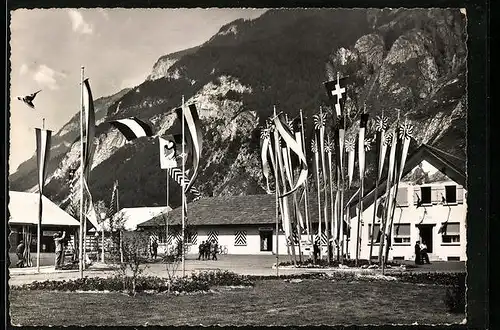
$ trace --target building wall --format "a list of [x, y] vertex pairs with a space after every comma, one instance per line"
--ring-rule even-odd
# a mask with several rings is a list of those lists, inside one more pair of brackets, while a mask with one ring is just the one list
[[[466, 260], [466, 218], [467, 206], [465, 200], [465, 188], [451, 181], [419, 185], [415, 185], [408, 183], [400, 183], [400, 192], [398, 197], [399, 205], [395, 208], [392, 233], [392, 248], [389, 252], [389, 260], [402, 258], [409, 260], [415, 260], [414, 246], [417, 241], [422, 241], [417, 224], [430, 225], [432, 237], [432, 244], [433, 252], [428, 254], [431, 260], [441, 260], [445, 261], [458, 259], [462, 261]], [[363, 213], [362, 217], [360, 259], [368, 259], [370, 247], [370, 237], [369, 229], [371, 225], [375, 208], [373, 202]], [[444, 242], [443, 234], [438, 234], [439, 229], [448, 218], [448, 233], [452, 235], [452, 226], [459, 228], [459, 242]], [[443, 204], [440, 196], [445, 190], [444, 186], [457, 185], [457, 203]], [[409, 242], [396, 242], [395, 228], [398, 224], [409, 225]], [[432, 200], [430, 204], [423, 205], [417, 208], [417, 195], [421, 195], [421, 187], [431, 187]], [[349, 251], [352, 258], [356, 256], [356, 240], [357, 218], [351, 218], [352, 229], [351, 240], [349, 246]], [[372, 256], [378, 256], [379, 244], [374, 244]], [[376, 224], [380, 224], [380, 218], [376, 217]], [[401, 235], [401, 239], [408, 240]]]
[[[227, 254], [244, 255], [276, 254], [276, 242], [275, 227], [270, 225], [232, 225], [230, 226], [196, 226], [193, 230], [196, 234], [196, 241], [191, 241], [188, 239], [190, 246], [189, 254], [197, 254], [200, 243], [216, 236], [218, 244], [227, 249]], [[270, 236], [272, 248], [270, 251], [262, 251], [261, 232], [271, 232]], [[278, 239], [278, 251], [280, 255], [287, 254], [287, 248], [284, 233], [280, 232]], [[158, 252], [165, 253], [166, 244], [160, 241]], [[303, 255], [307, 255], [310, 253], [304, 248], [302, 252]], [[306, 235], [302, 235], [302, 240], [307, 240]], [[170, 242], [171, 246], [175, 243], [175, 238]], [[298, 256], [298, 245], [295, 252]], [[179, 237], [172, 233], [171, 233], [174, 237]]]

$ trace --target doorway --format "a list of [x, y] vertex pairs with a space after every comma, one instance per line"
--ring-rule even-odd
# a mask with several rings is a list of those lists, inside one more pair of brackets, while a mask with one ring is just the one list
[[260, 235], [260, 251], [272, 251], [273, 247], [272, 245], [273, 243], [273, 231], [271, 230], [261, 230], [259, 231]]
[[417, 225], [418, 230], [419, 228], [419, 233], [420, 241], [425, 243], [427, 245], [427, 249], [428, 253], [432, 253], [433, 251], [433, 227], [436, 225]]

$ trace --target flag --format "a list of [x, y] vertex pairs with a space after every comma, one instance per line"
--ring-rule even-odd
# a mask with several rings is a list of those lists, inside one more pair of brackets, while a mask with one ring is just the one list
[[190, 104], [187, 109], [177, 108], [175, 111], [179, 120], [182, 122], [184, 116], [185, 130], [188, 137], [184, 139], [189, 140], [192, 145], [191, 155], [193, 167], [193, 173], [187, 184], [184, 189], [185, 189], [186, 193], [190, 188], [194, 182], [198, 174], [199, 166], [199, 162], [201, 157], [202, 145], [202, 134], [200, 124], [200, 120], [197, 111], [195, 104]]
[[281, 197], [287, 196], [291, 194], [301, 186], [306, 181], [308, 171], [306, 158], [301, 147], [296, 141], [294, 136], [288, 128], [283, 125], [282, 115], [279, 115], [274, 118], [274, 122], [276, 131], [283, 141], [288, 148], [296, 154], [299, 159], [301, 170], [298, 179], [289, 191], [283, 191]]
[[345, 144], [345, 148], [347, 153], [348, 159], [348, 187], [350, 187], [352, 182], [354, 170], [355, 160], [355, 140], [353, 137], [350, 137], [346, 140]]
[[26, 96], [22, 97], [17, 97], [17, 99], [22, 101], [31, 108], [34, 109], [35, 107], [33, 102], [36, 96], [41, 90], [38, 90], [38, 91]]
[[411, 139], [413, 132], [413, 125], [406, 123], [406, 119], [405, 123], [401, 124], [399, 130], [399, 137], [402, 142], [401, 160], [400, 161], [398, 177], [398, 183], [401, 179], [404, 168]]
[[359, 132], [358, 147], [358, 165], [360, 178], [361, 182], [363, 181], [365, 173], [365, 132], [367, 125], [369, 115], [367, 113], [363, 113], [362, 115], [361, 113], [360, 124]]
[[340, 79], [338, 75], [336, 80], [329, 81], [324, 83], [325, 89], [326, 87], [327, 94], [331, 102], [331, 103], [335, 105], [336, 113], [336, 117], [343, 117], [342, 111], [346, 98], [346, 86], [345, 88], [347, 81], [347, 77], [342, 78]]
[[94, 227], [97, 230], [101, 229], [98, 223], [97, 216], [93, 203], [91, 194], [88, 186], [86, 181], [84, 181], [85, 189], [86, 194], [87, 192], [87, 200], [86, 204], [87, 207], [85, 212], [85, 216]]
[[92, 94], [88, 78], [83, 81], [84, 85], [83, 92], [83, 110], [86, 118], [85, 123], [85, 134], [84, 163], [84, 168], [85, 178], [88, 180], [95, 150], [94, 140], [95, 136], [95, 113]]
[[[178, 168], [167, 168], [168, 173], [174, 180], [176, 182], [181, 186], [182, 186], [182, 182], [184, 179], [184, 185], [188, 185], [187, 172], [189, 171], [186, 171], [186, 175], [182, 175], [182, 170]], [[194, 199], [192, 200], [195, 201], [201, 198], [201, 193], [193, 186], [191, 186], [188, 191], [193, 194]]]
[[446, 235], [447, 229], [447, 222], [448, 221], [444, 222], [438, 231], [438, 234], [441, 234]]
[[46, 169], [47, 163], [50, 157], [51, 140], [52, 132], [53, 131], [36, 128], [35, 130], [36, 136], [37, 159], [38, 177], [38, 183], [40, 195], [42, 195], [45, 182], [46, 178]]
[[164, 138], [158, 137], [159, 141], [160, 153], [160, 168], [163, 169], [172, 168], [180, 166], [182, 159], [178, 159], [184, 157], [178, 150], [182, 142], [182, 135], [169, 135]]
[[119, 211], [118, 208], [118, 181], [115, 181], [113, 186], [111, 199], [110, 202], [109, 207], [107, 210], [106, 218], [112, 219], [111, 218]]
[[388, 118], [381, 116], [377, 116], [375, 123], [376, 137], [376, 146], [378, 153], [378, 179], [380, 180], [382, 173], [385, 159], [385, 155], [387, 150], [387, 144], [385, 138], [385, 132], [387, 129], [388, 122]]
[[153, 136], [153, 132], [151, 127], [146, 123], [136, 117], [131, 117], [129, 118], [121, 119], [108, 121], [110, 124], [118, 129], [120, 133], [124, 135], [128, 142], [137, 138], [148, 136], [148, 137]]

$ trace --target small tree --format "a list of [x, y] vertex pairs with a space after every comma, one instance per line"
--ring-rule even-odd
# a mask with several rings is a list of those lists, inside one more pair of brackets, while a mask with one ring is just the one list
[[[124, 290], [128, 290], [131, 294], [136, 295], [136, 282], [139, 275], [143, 273], [145, 267], [141, 267], [146, 263], [149, 244], [149, 238], [147, 234], [143, 232], [129, 231], [122, 231], [121, 240], [121, 246], [118, 253], [115, 252], [115, 260], [123, 256], [123, 263], [121, 260], [117, 262], [118, 266], [118, 273], [122, 280]], [[130, 271], [130, 279], [128, 274]]]

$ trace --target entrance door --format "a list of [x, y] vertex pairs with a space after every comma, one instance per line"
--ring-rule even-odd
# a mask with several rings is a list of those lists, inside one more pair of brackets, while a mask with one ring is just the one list
[[271, 230], [266, 230], [262, 231], [261, 229], [260, 234], [260, 251], [272, 251], [273, 247], [272, 245], [273, 241], [272, 239], [273, 237], [273, 231]]
[[432, 234], [434, 225], [420, 225], [418, 226], [419, 230], [420, 241], [425, 243], [427, 245], [427, 249], [428, 253], [432, 253], [433, 251], [433, 236]]

